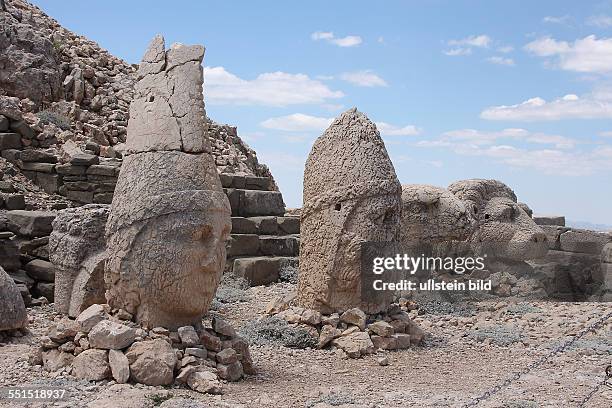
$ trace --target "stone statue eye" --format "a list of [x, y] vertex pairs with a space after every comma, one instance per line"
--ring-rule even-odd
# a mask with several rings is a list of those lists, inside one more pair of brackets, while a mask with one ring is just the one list
[[341, 209], [341, 205], [340, 203], [336, 203], [334, 208], [336, 211], [340, 211]]
[[490, 214], [485, 214], [484, 218], [487, 220], [490, 219]]
[[154, 95], [150, 95], [152, 96], [149, 96], [148, 100], [149, 102], [153, 102], [155, 100], [155, 96]]

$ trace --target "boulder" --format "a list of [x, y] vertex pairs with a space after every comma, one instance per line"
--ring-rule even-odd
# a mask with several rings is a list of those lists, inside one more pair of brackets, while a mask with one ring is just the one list
[[242, 365], [239, 361], [235, 361], [229, 364], [225, 364], [217, 363], [217, 373], [219, 377], [225, 380], [230, 381], [238, 381], [244, 374]]
[[375, 349], [369, 335], [365, 332], [361, 332], [357, 331], [337, 338], [332, 341], [332, 345], [333, 345], [341, 349], [351, 358], [358, 358], [364, 355], [373, 353]]
[[110, 209], [109, 205], [91, 204], [80, 207], [67, 209], [59, 212], [53, 223], [53, 230], [49, 239], [49, 257], [56, 269], [55, 309], [74, 318], [91, 305], [105, 303], [104, 264], [106, 257], [104, 231]]
[[61, 351], [57, 349], [51, 349], [42, 352], [43, 365], [45, 369], [50, 372], [54, 372], [71, 365], [73, 362], [74, 358], [73, 354]]
[[365, 242], [376, 242], [387, 243], [391, 247], [399, 243], [401, 204], [401, 187], [381, 137], [373, 122], [354, 108], [338, 117], [314, 144], [306, 163], [304, 175], [304, 204], [301, 212], [300, 259], [300, 269], [298, 289], [298, 302], [301, 306], [328, 314], [358, 307], [370, 313], [384, 311], [392, 299], [392, 292], [370, 291], [366, 299], [362, 297], [361, 244]]
[[344, 312], [340, 317], [340, 321], [349, 324], [356, 326], [361, 330], [365, 330], [366, 320], [366, 315], [361, 309], [357, 308], [353, 308]]
[[19, 249], [17, 245], [13, 240], [5, 239], [0, 239], [0, 267], [4, 268], [7, 271], [17, 271], [21, 266], [19, 255]]
[[564, 232], [560, 236], [560, 248], [562, 251], [592, 254], [597, 255], [601, 254], [605, 245], [612, 242], [612, 234], [608, 233], [585, 230], [575, 230], [574, 229]]
[[130, 375], [133, 380], [139, 383], [156, 386], [172, 384], [174, 379], [173, 372], [177, 362], [177, 358], [175, 353], [171, 346], [164, 340], [158, 338], [153, 340], [143, 341], [134, 343], [126, 353], [130, 366]]
[[130, 375], [129, 362], [127, 358], [124, 353], [118, 350], [114, 350], [110, 349], [108, 353], [108, 358], [111, 371], [113, 377], [117, 383], [126, 383], [128, 380]]
[[48, 235], [53, 231], [52, 223], [56, 216], [55, 212], [40, 211], [12, 210], [6, 213], [8, 221], [8, 226], [9, 230], [19, 235], [30, 237], [39, 237]]
[[108, 360], [108, 350], [89, 349], [82, 352], [75, 357], [72, 364], [72, 375], [79, 379], [91, 381], [100, 381], [108, 378], [111, 372]]
[[79, 330], [85, 333], [89, 333], [93, 327], [94, 327], [100, 322], [109, 318], [108, 311], [109, 313], [110, 309], [107, 305], [97, 304], [93, 304], [86, 309], [77, 316], [76, 321], [79, 327]]
[[392, 325], [384, 321], [376, 321], [376, 322], [369, 324], [368, 327], [369, 331], [383, 337], [389, 337], [395, 333], [394, 329]]
[[199, 337], [195, 330], [193, 326], [184, 326], [178, 328], [178, 334], [182, 344], [187, 347], [188, 347], [200, 344]]
[[103, 349], [112, 349], [116, 350], [123, 349], [131, 345], [135, 341], [136, 335], [136, 329], [110, 320], [102, 320], [93, 327], [89, 333], [89, 339], [91, 347]]
[[41, 259], [35, 259], [26, 264], [24, 268], [29, 276], [33, 279], [37, 281], [50, 282], [54, 282], [56, 273], [55, 269], [52, 263], [45, 261]]
[[53, 323], [53, 325], [49, 328], [47, 335], [51, 340], [55, 342], [60, 344], [65, 343], [72, 340], [77, 333], [79, 328], [76, 322], [65, 317]]
[[27, 320], [27, 314], [23, 299], [17, 286], [11, 277], [0, 266], [0, 331], [7, 330], [17, 329], [25, 327]]
[[201, 393], [218, 394], [222, 394], [222, 385], [215, 374], [209, 371], [193, 371], [187, 378], [187, 385], [193, 390]]
[[554, 226], [565, 226], [566, 222], [565, 217], [563, 216], [550, 216], [538, 215], [534, 215], [533, 218], [534, 222], [539, 225]]
[[203, 79], [202, 62], [204, 47], [176, 45], [165, 52], [163, 37], [156, 37], [150, 45], [139, 68], [139, 79], [131, 105], [128, 126], [128, 148], [116, 186], [106, 230], [108, 256], [105, 269], [105, 281], [108, 286], [106, 297], [111, 307], [129, 312], [137, 322], [148, 328], [162, 326], [171, 329], [196, 324], [207, 311], [216, 291], [225, 262], [225, 244], [231, 230], [230, 205], [223, 191], [207, 137], [202, 89]]

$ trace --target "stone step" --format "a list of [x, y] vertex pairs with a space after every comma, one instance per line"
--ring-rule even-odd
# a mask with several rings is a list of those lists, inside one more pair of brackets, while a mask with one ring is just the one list
[[294, 234], [299, 234], [300, 230], [300, 221], [299, 217], [293, 216], [284, 216], [280, 217], [274, 216], [262, 216], [258, 217], [232, 217], [232, 233], [239, 234], [275, 235]]
[[287, 267], [298, 267], [298, 257], [249, 257], [247, 258], [238, 258], [233, 260], [231, 272], [235, 275], [245, 278], [253, 286], [265, 285], [279, 281], [282, 270]]
[[227, 249], [227, 257], [230, 258], [242, 256], [259, 256], [263, 255], [272, 256], [298, 256], [299, 252], [299, 237], [294, 235], [276, 236], [268, 235], [246, 234], [231, 234]]
[[223, 188], [229, 199], [232, 211], [232, 216], [248, 217], [261, 216], [282, 216], [285, 212], [285, 207], [281, 193], [277, 191], [249, 190], [245, 189], [233, 189]]
[[272, 187], [271, 179], [267, 177], [248, 176], [233, 174], [220, 174], [221, 183], [224, 188], [244, 189], [251, 190], [259, 190], [270, 191]]

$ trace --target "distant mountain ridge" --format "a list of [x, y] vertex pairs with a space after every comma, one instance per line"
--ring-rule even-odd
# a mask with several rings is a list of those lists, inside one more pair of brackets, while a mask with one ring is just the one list
[[600, 224], [583, 221], [567, 220], [566, 223], [567, 226], [580, 229], [585, 229], [597, 231], [608, 232], [612, 232], [612, 225]]

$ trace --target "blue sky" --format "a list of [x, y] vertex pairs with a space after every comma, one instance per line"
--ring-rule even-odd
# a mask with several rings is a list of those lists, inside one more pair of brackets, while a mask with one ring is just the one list
[[382, 2], [313, 0], [306, 2], [268, 1], [125, 1], [35, 0], [36, 4], [68, 28], [89, 38], [128, 62], [137, 63], [153, 35], [163, 33], [168, 44], [176, 42], [205, 44], [205, 99], [208, 115], [217, 121], [238, 125], [239, 134], [257, 151], [261, 161], [269, 165], [290, 207], [301, 206], [303, 164], [313, 142], [333, 117], [354, 105], [378, 124], [401, 182], [446, 185], [463, 178], [494, 178], [504, 181], [539, 214], [564, 214], [569, 219], [612, 225], [612, 1], [388, 1]]

